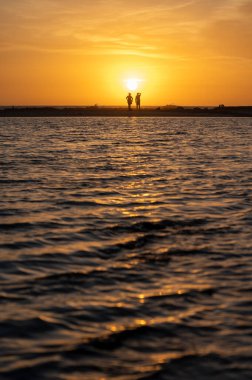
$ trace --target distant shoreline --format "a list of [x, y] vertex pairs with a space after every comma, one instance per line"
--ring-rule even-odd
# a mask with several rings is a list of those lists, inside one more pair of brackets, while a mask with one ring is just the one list
[[91, 106], [89, 107], [8, 107], [0, 109], [0, 117], [105, 117], [126, 117], [130, 116], [139, 117], [252, 117], [252, 106], [240, 106], [208, 108], [200, 107], [189, 108], [185, 107], [171, 107], [143, 108], [140, 111], [133, 108], [130, 112], [127, 108], [119, 107], [103, 107]]

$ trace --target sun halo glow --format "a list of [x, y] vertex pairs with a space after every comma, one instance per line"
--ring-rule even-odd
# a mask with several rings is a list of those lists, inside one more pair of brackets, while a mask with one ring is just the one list
[[133, 91], [137, 90], [140, 80], [139, 79], [131, 78], [129, 79], [128, 79], [124, 82], [126, 82], [126, 86], [128, 90]]

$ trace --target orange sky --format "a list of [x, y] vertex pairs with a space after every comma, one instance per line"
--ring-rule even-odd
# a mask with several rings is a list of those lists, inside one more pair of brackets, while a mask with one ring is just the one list
[[0, 0], [0, 19], [1, 23], [0, 38], [0, 105], [124, 105], [127, 91], [125, 80], [129, 78], [140, 79], [139, 89], [142, 93], [142, 105], [161, 105], [170, 104], [193, 105], [217, 105], [221, 103], [228, 105], [252, 105], [252, 0], [84, 0]]

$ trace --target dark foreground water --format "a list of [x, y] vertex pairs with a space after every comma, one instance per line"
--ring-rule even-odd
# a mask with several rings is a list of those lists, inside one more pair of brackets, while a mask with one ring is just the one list
[[0, 378], [24, 380], [108, 380], [192, 380], [248, 380], [252, 378], [252, 186], [252, 119], [130, 118], [14, 118], [0, 119], [1, 147], [1, 171], [0, 318]]

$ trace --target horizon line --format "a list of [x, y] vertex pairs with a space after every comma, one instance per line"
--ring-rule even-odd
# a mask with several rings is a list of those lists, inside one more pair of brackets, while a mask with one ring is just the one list
[[[45, 104], [8, 104], [4, 105], [0, 105], [0, 109], [7, 108], [41, 108], [45, 107], [50, 108], [102, 108], [127, 108], [127, 105], [107, 105], [97, 104], [73, 105], [55, 104], [51, 105]], [[220, 104], [209, 105], [201, 104], [194, 104], [190, 105], [176, 104], [153, 105], [142, 105], [141, 108], [156, 108], [161, 107], [159, 108], [168, 107], [182, 107], [186, 108], [203, 107], [207, 108], [205, 107], [213, 108], [221, 106], [228, 107], [252, 107], [252, 104], [227, 104], [225, 105], [220, 103]]]

